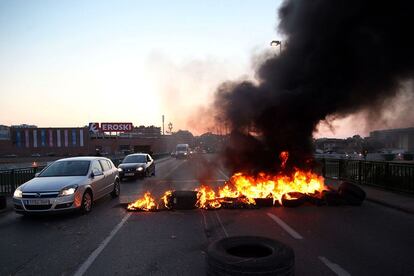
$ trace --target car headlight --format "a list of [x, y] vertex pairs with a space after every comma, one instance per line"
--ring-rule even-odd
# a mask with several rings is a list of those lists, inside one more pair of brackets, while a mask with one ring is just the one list
[[77, 185], [74, 185], [66, 187], [60, 191], [59, 196], [66, 196], [74, 194], [76, 190], [78, 187]]
[[118, 171], [121, 172], [124, 170], [122, 168], [118, 168]]
[[140, 171], [144, 170], [143, 169], [143, 167], [139, 167], [135, 170]]
[[22, 190], [21, 192], [20, 188], [17, 188], [14, 192], [13, 196], [16, 198], [22, 198]]
[[187, 153], [184, 153], [184, 155], [187, 155]]

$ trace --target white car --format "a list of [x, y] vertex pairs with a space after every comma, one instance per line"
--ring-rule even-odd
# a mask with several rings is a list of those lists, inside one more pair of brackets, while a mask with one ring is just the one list
[[36, 177], [21, 185], [15, 190], [13, 198], [14, 208], [17, 213], [27, 214], [34, 213], [43, 213], [62, 212], [79, 210], [83, 213], [91, 212], [94, 201], [108, 194], [114, 197], [118, 197], [120, 193], [120, 182], [117, 169], [114, 165], [111, 160], [103, 157], [72, 157], [58, 160], [52, 163], [42, 170]]

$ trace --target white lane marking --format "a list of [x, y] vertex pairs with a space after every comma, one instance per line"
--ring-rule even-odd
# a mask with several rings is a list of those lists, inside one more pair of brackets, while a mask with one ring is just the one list
[[317, 257], [329, 268], [337, 275], [340, 276], [350, 276], [351, 274], [349, 273], [337, 264], [334, 263], [329, 260], [326, 257], [320, 256]]
[[[132, 213], [127, 213], [122, 219], [120, 223], [118, 223], [115, 227], [110, 233], [101, 243], [89, 256], [85, 262], [81, 265], [75, 273], [74, 275], [76, 276], [80, 276], [85, 274], [85, 273], [103, 250], [108, 244], [115, 235], [121, 228], [129, 218], [130, 217]], [[181, 165], [184, 163], [180, 163], [173, 167], [173, 168], [166, 177], [170, 175], [173, 171]]]
[[268, 216], [273, 220], [281, 227], [293, 237], [293, 238], [298, 239], [303, 239], [303, 237], [297, 232], [282, 220], [275, 215], [270, 213], [267, 213]]
[[215, 213], [218, 220], [221, 226], [226, 237], [227, 237], [229, 236], [223, 224], [222, 223], [222, 222], [217, 212], [215, 210], [214, 213]]
[[103, 250], [108, 244], [115, 235], [125, 223], [131, 215], [131, 213], [127, 213], [123, 218], [110, 233], [101, 243], [89, 256], [86, 260], [78, 269], [75, 273], [74, 275], [77, 276], [85, 275], [84, 274], [88, 269]]
[[218, 168], [219, 173], [223, 176], [224, 176], [225, 179], [229, 179], [229, 176], [225, 174], [221, 168]]

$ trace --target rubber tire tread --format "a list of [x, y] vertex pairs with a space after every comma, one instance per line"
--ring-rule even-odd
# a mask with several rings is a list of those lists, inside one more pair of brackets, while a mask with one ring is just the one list
[[329, 206], [337, 206], [342, 205], [346, 202], [345, 201], [341, 195], [336, 191], [332, 190], [333, 191], [324, 191], [323, 194], [323, 201]]
[[[115, 191], [115, 187], [114, 185], [114, 189], [110, 194], [112, 198], [120, 197], [119, 196], [120, 192], [120, 190], [118, 195], [116, 195]], [[119, 190], [120, 188], [120, 180], [118, 180], [117, 184], [119, 185]]]
[[297, 207], [303, 205], [307, 200], [306, 196], [304, 194], [296, 193], [295, 194], [300, 195], [298, 198], [294, 199], [286, 199], [283, 194], [282, 198], [282, 206], [285, 207]]
[[197, 198], [197, 192], [195, 191], [173, 191], [172, 194], [171, 199], [171, 203], [172, 209], [181, 210], [185, 210], [194, 209], [196, 208]]
[[[89, 191], [85, 191], [82, 197], [82, 201], [80, 209], [80, 213], [84, 215], [90, 213], [92, 211], [93, 205], [93, 196], [91, 192]], [[83, 198], [86, 193], [89, 193], [91, 197], [92, 202], [91, 204], [91, 208], [89, 212], [88, 210], [88, 212], [84, 210], [83, 203]]]
[[[280, 275], [285, 276], [294, 275], [294, 253], [291, 248], [275, 240], [263, 237], [253, 236], [237, 236], [222, 239], [212, 243], [207, 250], [207, 275], [263, 275], [261, 276]], [[271, 255], [260, 258], [246, 258], [230, 255], [225, 251], [229, 248], [242, 245], [260, 245], [270, 248], [272, 252]]]

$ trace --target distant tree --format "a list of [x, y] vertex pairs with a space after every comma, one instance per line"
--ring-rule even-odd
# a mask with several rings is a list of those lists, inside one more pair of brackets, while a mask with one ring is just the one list
[[178, 143], [186, 143], [190, 145], [191, 146], [193, 146], [194, 142], [194, 136], [190, 131], [186, 130], [178, 130], [178, 131], [172, 134]]

